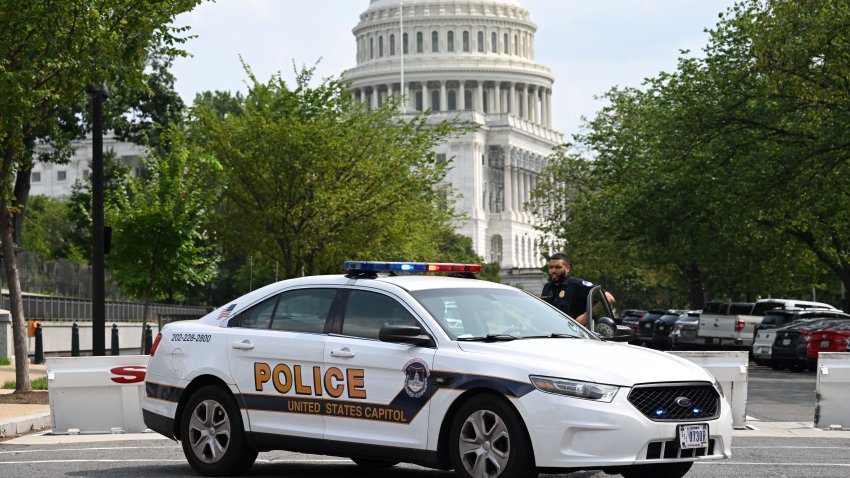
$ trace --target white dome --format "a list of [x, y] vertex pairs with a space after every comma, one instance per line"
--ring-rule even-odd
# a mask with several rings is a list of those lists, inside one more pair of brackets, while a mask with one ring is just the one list
[[[370, 9], [374, 7], [378, 8], [379, 7], [393, 6], [398, 5], [402, 1], [409, 5], [420, 3], [425, 3], [429, 0], [370, 0]], [[470, 3], [482, 4], [486, 3], [495, 4], [500, 4], [518, 7], [522, 7], [521, 0], [465, 0]]]

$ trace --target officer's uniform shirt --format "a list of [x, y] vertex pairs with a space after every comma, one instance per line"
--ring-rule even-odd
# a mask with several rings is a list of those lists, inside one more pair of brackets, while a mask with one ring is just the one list
[[548, 302], [571, 317], [575, 318], [586, 312], [587, 301], [587, 297], [593, 287], [593, 283], [577, 278], [568, 275], [563, 282], [556, 284], [550, 280], [544, 287], [541, 297]]

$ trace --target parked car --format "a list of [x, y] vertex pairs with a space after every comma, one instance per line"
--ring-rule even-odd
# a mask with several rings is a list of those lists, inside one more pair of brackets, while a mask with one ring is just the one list
[[662, 316], [668, 313], [668, 310], [658, 309], [654, 309], [648, 311], [637, 323], [637, 327], [632, 330], [636, 330], [637, 334], [634, 344], [651, 344], [655, 325], [655, 322]]
[[821, 352], [847, 352], [850, 347], [850, 321], [845, 321], [814, 333], [811, 337], [807, 345], [807, 368], [812, 369], [817, 366], [818, 354]]
[[652, 333], [652, 338], [650, 343], [650, 347], [662, 350], [666, 350], [670, 349], [672, 345], [670, 336], [675, 324], [681, 315], [687, 311], [681, 310], [668, 310], [665, 314], [658, 318], [655, 322]]
[[629, 343], [632, 344], [639, 345], [637, 329], [639, 321], [646, 313], [646, 311], [643, 312], [645, 313], [641, 314], [634, 313], [623, 317], [620, 325], [629, 327], [632, 331], [632, 337]]
[[671, 345], [673, 349], [689, 349], [698, 348], [703, 345], [703, 341], [698, 338], [699, 319], [700, 311], [690, 311], [679, 315], [678, 319], [675, 323], [672, 332], [670, 333]]
[[809, 362], [807, 356], [807, 347], [813, 334], [821, 330], [840, 323], [850, 321], [850, 315], [846, 318], [832, 318], [812, 321], [777, 331], [771, 350], [771, 367], [776, 369], [787, 368], [796, 371], [801, 371], [809, 367]]
[[[638, 321], [647, 311], [640, 309], [624, 309], [621, 313], [619, 317], [615, 319], [617, 325], [628, 325], [630, 323]], [[625, 323], [628, 321], [629, 323]]]
[[751, 350], [753, 361], [760, 365], [771, 365], [771, 350], [777, 330], [789, 324], [796, 324], [802, 320], [812, 320], [844, 317], [845, 314], [839, 311], [828, 309], [806, 309], [795, 308], [786, 310], [778, 309], [769, 310], [756, 328], [756, 336]]

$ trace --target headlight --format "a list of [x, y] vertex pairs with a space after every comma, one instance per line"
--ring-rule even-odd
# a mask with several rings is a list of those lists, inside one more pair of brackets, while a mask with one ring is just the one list
[[725, 397], [724, 391], [722, 386], [718, 380], [716, 378], [713, 383], [714, 386], [721, 396], [721, 397]]
[[565, 379], [535, 376], [530, 376], [530, 380], [538, 390], [549, 393], [564, 395], [577, 398], [607, 402], [611, 402], [619, 389], [617, 386], [609, 385]]

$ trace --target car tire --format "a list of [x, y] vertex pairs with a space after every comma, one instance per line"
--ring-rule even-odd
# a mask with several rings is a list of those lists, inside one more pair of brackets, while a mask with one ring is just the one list
[[601, 337], [605, 338], [609, 338], [613, 337], [615, 333], [615, 329], [609, 324], [600, 322], [595, 325], [595, 330]]
[[449, 455], [456, 474], [465, 478], [480, 478], [484, 477], [513, 478], [534, 477], [538, 475], [534, 462], [532, 449], [525, 427], [515, 410], [501, 398], [488, 394], [484, 394], [474, 397], [460, 406], [451, 423], [449, 441]]
[[681, 462], [679, 463], [668, 463], [644, 465], [637, 465], [628, 467], [620, 472], [624, 478], [680, 478], [686, 475], [692, 467], [693, 462]]
[[181, 444], [186, 458], [196, 472], [205, 476], [224, 476], [241, 474], [251, 467], [256, 459], [258, 452], [250, 447], [246, 441], [240, 413], [231, 394], [220, 386], [207, 385], [194, 392], [187, 402], [180, 423]]
[[399, 461], [386, 459], [360, 458], [362, 457], [350, 457], [351, 460], [358, 465], [365, 468], [374, 469], [390, 468], [400, 463]]

